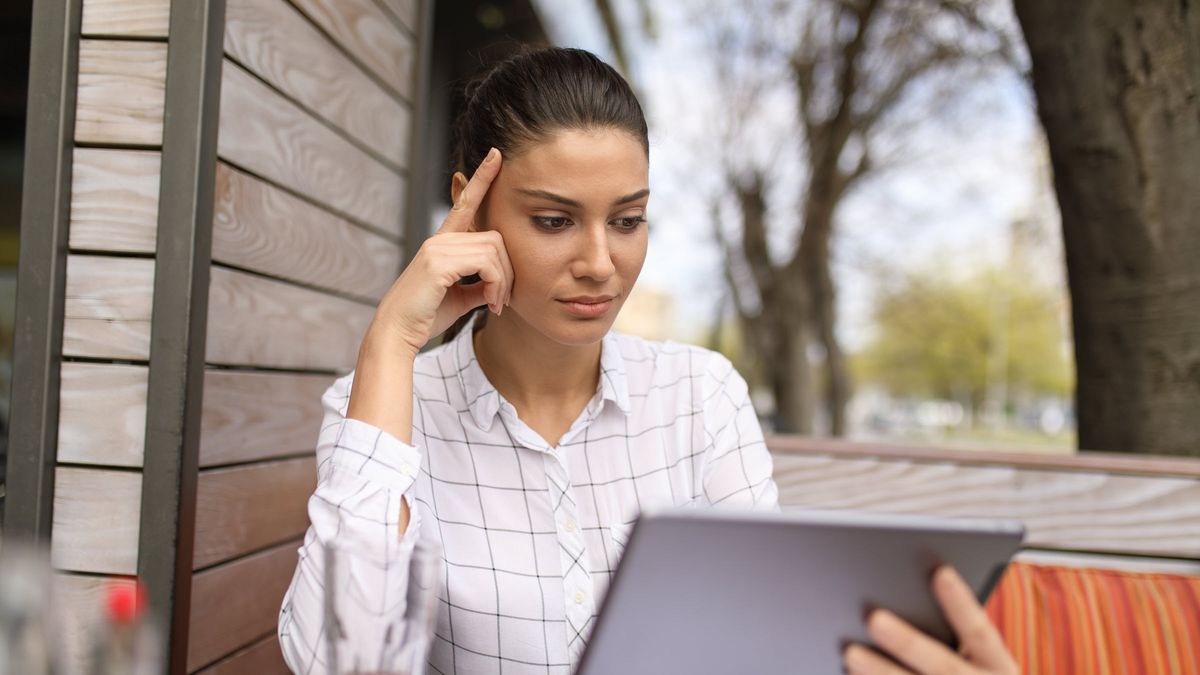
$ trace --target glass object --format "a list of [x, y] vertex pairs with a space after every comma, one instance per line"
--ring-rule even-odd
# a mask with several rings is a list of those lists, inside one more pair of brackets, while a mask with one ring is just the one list
[[328, 672], [337, 675], [424, 675], [427, 655], [433, 639], [438, 597], [442, 582], [443, 564], [441, 547], [436, 541], [416, 539], [409, 562], [407, 590], [403, 602], [389, 603], [378, 588], [366, 586], [363, 579], [378, 577], [381, 569], [386, 569], [386, 563], [368, 559], [336, 541], [325, 545], [325, 635], [329, 668]]

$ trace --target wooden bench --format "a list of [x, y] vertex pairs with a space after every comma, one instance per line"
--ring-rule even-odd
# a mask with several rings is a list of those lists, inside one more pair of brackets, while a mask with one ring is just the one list
[[775, 460], [775, 475], [784, 509], [805, 507], [948, 516], [1016, 518], [1027, 527], [1026, 544], [988, 602], [988, 611], [1024, 672], [1053, 673], [1200, 672], [1200, 460], [1087, 453], [1065, 456], [935, 449], [821, 439], [777, 436], [766, 439]]

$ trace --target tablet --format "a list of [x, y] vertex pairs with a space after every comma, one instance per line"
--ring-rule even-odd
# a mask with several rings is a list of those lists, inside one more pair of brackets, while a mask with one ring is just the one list
[[871, 607], [886, 607], [952, 647], [957, 643], [930, 591], [931, 572], [942, 562], [952, 564], [983, 602], [1023, 540], [1024, 528], [1021, 522], [805, 510], [780, 513], [736, 512], [707, 509], [672, 509], [645, 513], [636, 521], [621, 561], [603, 602], [577, 675], [660, 675], [674, 673], [709, 675], [842, 672], [841, 650], [849, 640], [870, 644], [863, 622]]

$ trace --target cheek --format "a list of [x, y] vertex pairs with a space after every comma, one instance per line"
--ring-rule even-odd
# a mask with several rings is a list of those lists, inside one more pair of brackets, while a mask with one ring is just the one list
[[610, 240], [610, 246], [615, 264], [623, 277], [631, 281], [639, 275], [647, 255], [648, 241], [647, 233], [644, 227], [639, 232], [631, 235], [627, 234], [621, 234]]
[[506, 238], [506, 245], [509, 249], [509, 258], [513, 269], [514, 283], [514, 296], [533, 295], [540, 296], [545, 295], [545, 289], [552, 285], [557, 271], [561, 268], [561, 255], [552, 247], [543, 242], [528, 241], [510, 244]]

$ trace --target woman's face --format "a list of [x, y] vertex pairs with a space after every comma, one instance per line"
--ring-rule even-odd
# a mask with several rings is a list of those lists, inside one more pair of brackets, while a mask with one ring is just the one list
[[[609, 330], [641, 271], [647, 250], [648, 161], [643, 147], [633, 135], [621, 130], [605, 128], [590, 130], [563, 130], [503, 161], [477, 216], [476, 228], [496, 230], [502, 235], [514, 273], [511, 301], [498, 321], [519, 320], [560, 344], [579, 345], [596, 343]], [[611, 298], [610, 302], [580, 306], [568, 300], [581, 297], [589, 303], [598, 298]], [[465, 176], [455, 175], [454, 197], [465, 183]]]

